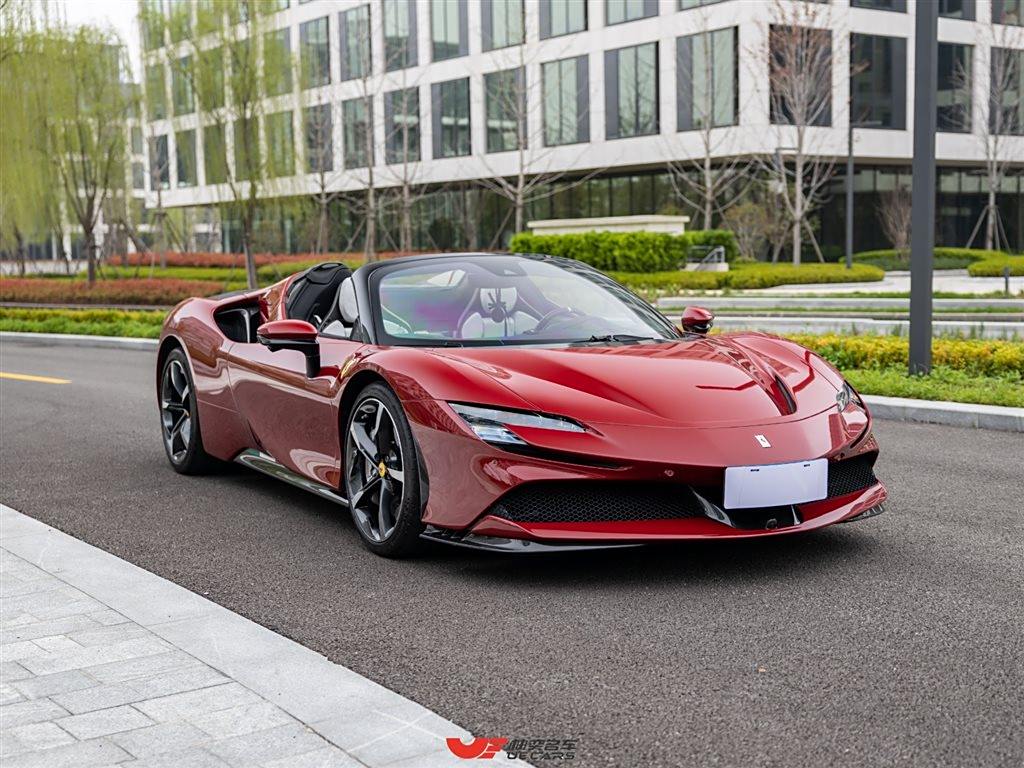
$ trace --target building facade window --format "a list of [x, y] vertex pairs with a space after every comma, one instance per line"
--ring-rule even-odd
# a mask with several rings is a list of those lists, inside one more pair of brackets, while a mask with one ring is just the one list
[[233, 125], [234, 159], [235, 180], [246, 180], [257, 178], [260, 166], [259, 127], [255, 118], [236, 119]]
[[991, 48], [989, 124], [991, 133], [1002, 135], [1024, 135], [1024, 50], [997, 48]]
[[177, 187], [190, 187], [195, 186], [197, 182], [196, 159], [196, 135], [194, 130], [187, 130], [175, 132]]
[[482, 28], [482, 46], [484, 51], [494, 50], [524, 43], [525, 20], [523, 0], [480, 0]]
[[709, 5], [725, 1], [723, 0], [678, 0], [678, 10], [686, 10], [702, 6]]
[[469, 89], [469, 78], [463, 78], [431, 85], [431, 100], [433, 139], [433, 155], [435, 159], [465, 156], [471, 154], [471, 127]]
[[516, 68], [486, 74], [484, 78], [486, 121], [486, 151], [490, 153], [527, 148], [525, 75], [523, 68]]
[[430, 0], [430, 13], [432, 52], [432, 61], [438, 61], [468, 55], [468, 15], [467, 0]]
[[165, 134], [151, 138], [149, 142], [150, 182], [150, 187], [153, 191], [170, 189], [168, 138]]
[[223, 124], [216, 124], [203, 127], [203, 147], [205, 184], [217, 184], [226, 182], [228, 175], [226, 140]]
[[857, 123], [873, 123], [873, 127], [904, 130], [906, 120], [906, 40], [901, 38], [853, 33], [851, 37], [851, 75], [850, 84], [852, 104], [852, 119]]
[[540, 0], [539, 15], [539, 31], [541, 40], [587, 30], [587, 0]]
[[543, 116], [544, 142], [546, 146], [553, 146], [585, 142], [589, 142], [589, 92], [588, 57], [585, 55], [546, 63], [542, 67]]
[[271, 177], [291, 176], [295, 174], [294, 153], [294, 135], [291, 110], [266, 115], [265, 124], [268, 159], [267, 173]]
[[145, 190], [145, 167], [143, 163], [135, 161], [131, 164], [132, 184], [132, 188], [136, 190]]
[[658, 0], [605, 0], [605, 21], [608, 26], [658, 15]]
[[333, 171], [333, 125], [331, 104], [321, 104], [305, 108], [303, 115], [305, 139], [306, 169], [308, 173], [320, 173]]
[[938, 0], [939, 4], [938, 15], [951, 18], [957, 18], [967, 20], [975, 20], [976, 16], [976, 4], [975, 0]]
[[832, 48], [830, 30], [784, 25], [772, 25], [769, 34], [769, 95], [770, 119], [773, 124], [794, 124], [812, 126], [831, 126]]
[[192, 24], [191, 14], [192, 6], [191, 0], [168, 0], [168, 26], [172, 43], [176, 43], [186, 39], [191, 34]]
[[994, 23], [1019, 26], [1024, 25], [1024, 0], [992, 0], [992, 19]]
[[223, 53], [221, 48], [214, 48], [199, 52], [199, 65], [194, 79], [194, 83], [201, 109], [208, 111], [223, 107], [225, 102], [225, 81], [224, 76]]
[[968, 45], [939, 42], [937, 56], [937, 127], [938, 131], [969, 133], [971, 129], [971, 85], [973, 81], [972, 64], [972, 46]]
[[657, 134], [659, 130], [658, 89], [658, 44], [654, 42], [605, 52], [605, 81], [606, 137], [612, 139]]
[[171, 67], [172, 83], [172, 103], [175, 116], [191, 114], [195, 110], [192, 82], [191, 57], [186, 56], [176, 60]]
[[143, 135], [141, 127], [137, 126], [132, 126], [130, 134], [131, 142], [131, 150], [132, 154], [139, 155], [143, 154], [144, 148]]
[[895, 12], [906, 12], [906, 0], [851, 0], [851, 6], [861, 8], [890, 11]]
[[394, 71], [414, 66], [418, 64], [417, 45], [417, 3], [406, 0], [383, 0], [382, 6], [385, 66], [385, 71]]
[[677, 127], [679, 131], [736, 125], [738, 116], [738, 27], [724, 29], [677, 38]]
[[341, 81], [368, 77], [371, 73], [371, 21], [369, 5], [362, 5], [343, 12], [339, 16], [340, 21], [341, 57]]
[[345, 168], [355, 168], [366, 167], [373, 162], [372, 153], [372, 147], [368, 146], [372, 135], [372, 105], [366, 98], [356, 98], [342, 102], [343, 140], [343, 151]]
[[420, 125], [419, 92], [417, 88], [409, 88], [384, 93], [386, 163], [391, 164], [419, 161], [421, 156], [420, 145]]
[[302, 23], [299, 30], [300, 34], [300, 57], [301, 85], [302, 89], [308, 89], [330, 84], [330, 70], [329, 24], [327, 16]]
[[291, 91], [293, 87], [292, 79], [290, 29], [284, 28], [265, 33], [263, 37], [263, 60], [265, 89], [268, 96], [277, 96]]
[[165, 71], [162, 64], [154, 64], [146, 67], [146, 85], [145, 89], [148, 109], [148, 115], [151, 120], [166, 119], [167, 113]]

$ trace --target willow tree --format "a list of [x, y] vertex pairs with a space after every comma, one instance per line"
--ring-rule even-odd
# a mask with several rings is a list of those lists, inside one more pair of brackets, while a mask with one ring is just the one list
[[[293, 60], [287, 42], [287, 28], [277, 30], [270, 25], [272, 5], [248, 0], [228, 4], [209, 1], [182, 5], [166, 19], [170, 40], [178, 45], [176, 64], [181, 77], [187, 79], [198, 120], [197, 141], [202, 141], [205, 184], [212, 188], [230, 216], [237, 219], [249, 288], [258, 286], [254, 251], [255, 233], [263, 200], [272, 189], [274, 179], [294, 174], [294, 141], [290, 117], [282, 120], [273, 119], [274, 99], [290, 94], [294, 91]], [[265, 135], [279, 129], [281, 136]]]
[[88, 26], [71, 29], [53, 28], [43, 32], [39, 43], [42, 54], [38, 86], [34, 91], [47, 153], [52, 167], [51, 173], [59, 184], [68, 213], [80, 229], [86, 255], [88, 282], [96, 281], [97, 231], [107, 201], [127, 193], [130, 120], [137, 115], [138, 95], [122, 76], [128, 69], [124, 47], [114, 32]]
[[36, 91], [41, 85], [41, 67], [46, 66], [42, 44], [45, 38], [34, 26], [34, 21], [24, 7], [7, 3], [0, 28], [0, 81], [4, 84], [0, 91], [0, 188], [0, 248], [15, 254], [20, 275], [25, 273], [26, 244], [45, 240], [56, 227], [54, 217], [59, 214], [60, 200], [46, 146], [46, 135], [37, 128], [46, 116], [37, 111], [40, 105]]

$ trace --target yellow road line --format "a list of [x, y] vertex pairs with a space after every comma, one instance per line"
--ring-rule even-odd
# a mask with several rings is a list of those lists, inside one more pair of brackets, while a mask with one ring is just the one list
[[0, 372], [0, 379], [9, 379], [21, 381], [50, 384], [70, 384], [72, 381], [67, 379], [16, 373]]

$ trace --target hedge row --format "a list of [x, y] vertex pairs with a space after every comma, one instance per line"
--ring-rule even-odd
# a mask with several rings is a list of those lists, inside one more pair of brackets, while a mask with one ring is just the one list
[[106, 304], [171, 306], [190, 296], [208, 296], [225, 290], [225, 284], [213, 281], [184, 280], [164, 278], [138, 279], [98, 280], [91, 286], [84, 280], [75, 279], [31, 278], [5, 278], [0, 281], [0, 301], [48, 304]]
[[644, 232], [592, 232], [575, 234], [543, 235], [520, 233], [512, 237], [510, 251], [524, 253], [540, 253], [575, 259], [605, 271], [644, 273], [676, 269], [692, 252], [696, 254], [704, 247], [721, 245], [725, 248], [727, 260], [732, 261], [738, 257], [739, 253], [735, 238], [731, 232], [720, 230], [692, 231], [681, 235]]
[[[815, 351], [841, 370], [852, 369], [880, 369], [896, 367], [906, 368], [908, 361], [908, 339], [888, 336], [853, 336], [833, 334], [818, 335], [806, 334], [791, 334], [787, 337]], [[1024, 376], [1024, 343], [1018, 341], [935, 338], [932, 344], [932, 360], [934, 365], [981, 375], [996, 375], [1011, 374]]]
[[[935, 269], [962, 269], [967, 268], [974, 263], [1005, 255], [1004, 252], [991, 250], [947, 247], [935, 247], [933, 251], [933, 265]], [[855, 262], [875, 265], [887, 270], [909, 269], [909, 251], [901, 253], [893, 249], [883, 249], [855, 253], [852, 258]]]
[[1011, 276], [1024, 276], [1024, 255], [1015, 255], [1001, 254], [1001, 255], [971, 264], [968, 268], [969, 274], [973, 277], [1001, 277], [1005, 267], [1009, 267]]
[[0, 308], [0, 330], [5, 331], [113, 336], [140, 338], [155, 338], [159, 336], [166, 313], [162, 311], [88, 310], [68, 310]]
[[790, 284], [865, 282], [881, 281], [884, 277], [884, 272], [876, 267], [864, 264], [855, 264], [849, 271], [842, 264], [805, 264], [798, 266], [783, 264], [738, 263], [731, 266], [730, 272], [688, 272], [676, 270], [640, 274], [628, 272], [610, 272], [611, 276], [631, 289], [644, 292], [667, 293], [696, 290], [732, 289], [736, 290], [764, 288]]

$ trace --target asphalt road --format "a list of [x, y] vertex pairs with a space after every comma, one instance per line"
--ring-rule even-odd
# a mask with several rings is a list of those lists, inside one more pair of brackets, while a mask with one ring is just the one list
[[439, 548], [416, 561], [390, 562], [364, 551], [344, 509], [240, 468], [209, 478], [183, 478], [169, 469], [160, 443], [153, 391], [153, 355], [146, 352], [33, 348], [9, 345], [0, 350], [0, 370], [72, 379], [67, 386], [0, 380], [0, 497], [5, 503], [208, 597], [409, 697], [481, 735], [520, 738], [578, 738], [584, 766], [1020, 766], [1024, 761], [1024, 444], [1022, 435], [881, 422], [876, 427], [883, 452], [878, 471], [891, 490], [889, 513], [878, 518], [807, 535], [744, 543], [700, 543], [652, 549], [512, 558]]

